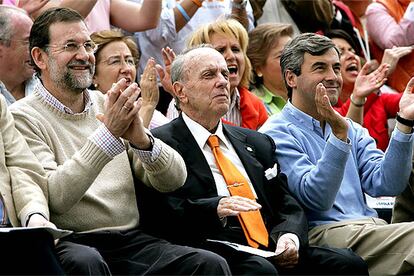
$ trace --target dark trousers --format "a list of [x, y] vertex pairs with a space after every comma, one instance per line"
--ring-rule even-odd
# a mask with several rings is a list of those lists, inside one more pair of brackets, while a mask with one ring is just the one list
[[[287, 270], [277, 266], [272, 260], [257, 256], [253, 256], [247, 253], [239, 252], [230, 247], [216, 243], [208, 243], [201, 243], [201, 247], [212, 251], [224, 257], [228, 263], [233, 274], [242, 275], [280, 275], [368, 275], [368, 267], [364, 260], [350, 249], [344, 249], [312, 246], [306, 247], [301, 247], [299, 253], [299, 262], [295, 268]], [[215, 236], [210, 237], [213, 239], [225, 240], [241, 244], [246, 244], [246, 240], [243, 232], [237, 219], [233, 217], [229, 217], [226, 226], [223, 231]], [[272, 247], [276, 246], [273, 243]]]
[[45, 230], [41, 229], [30, 229], [30, 228], [23, 231], [14, 231], [7, 233], [0, 233], [0, 243], [1, 247], [0, 252], [0, 260], [1, 264], [0, 269], [0, 274], [29, 275], [64, 275], [64, 273], [55, 251], [54, 241], [52, 235]]
[[87, 274], [98, 275], [121, 274], [150, 275], [154, 274], [163, 275], [181, 274], [182, 275], [202, 274], [219, 275], [230, 275], [230, 270], [226, 261], [220, 256], [212, 252], [185, 246], [174, 245], [164, 240], [153, 237], [144, 233], [140, 230], [135, 229], [127, 231], [101, 231], [93, 233], [81, 234], [74, 234], [60, 241], [56, 247], [60, 259], [66, 273], [71, 274], [83, 275]]
[[227, 246], [214, 243], [205, 243], [203, 247], [220, 255], [225, 258], [233, 274], [238, 275], [368, 275], [368, 267], [364, 260], [349, 249], [344, 249], [321, 247], [308, 247], [300, 250], [299, 257], [299, 262], [295, 268], [291, 269], [284, 269], [277, 266], [272, 260], [242, 252], [239, 252]]

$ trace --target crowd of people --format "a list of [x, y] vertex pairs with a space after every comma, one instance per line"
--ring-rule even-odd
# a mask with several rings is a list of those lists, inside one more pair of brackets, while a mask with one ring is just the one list
[[[414, 2], [407, 0], [348, 1], [333, 0], [0, 0], [0, 229], [0, 239], [3, 243], [1, 274], [82, 275], [142, 274], [225, 275], [410, 275], [414, 274], [414, 186], [413, 155], [414, 97], [413, 54]], [[366, 195], [373, 197], [396, 197], [391, 223], [380, 218], [376, 210], [367, 204]]]

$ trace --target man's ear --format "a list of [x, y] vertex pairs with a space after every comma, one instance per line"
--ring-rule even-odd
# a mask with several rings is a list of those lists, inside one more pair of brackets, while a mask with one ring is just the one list
[[46, 58], [47, 60], [47, 55], [45, 51], [44, 51], [38, 47], [34, 47], [31, 51], [31, 55], [35, 64], [42, 70], [46, 69], [47, 65]]
[[188, 101], [188, 99], [185, 93], [184, 92], [184, 86], [181, 82], [177, 81], [173, 83], [173, 92], [175, 96], [179, 99], [180, 103], [187, 103]]
[[284, 75], [287, 85], [293, 89], [295, 89], [297, 86], [297, 75], [293, 72], [290, 70], [286, 70]]

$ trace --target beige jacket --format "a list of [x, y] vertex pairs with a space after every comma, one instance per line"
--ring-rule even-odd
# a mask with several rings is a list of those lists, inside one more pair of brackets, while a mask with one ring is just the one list
[[25, 140], [20, 133], [16, 130], [13, 118], [7, 107], [5, 98], [0, 94], [0, 190], [2, 198], [10, 220], [13, 226], [19, 226], [25, 224], [29, 215], [35, 213], [41, 213], [45, 218], [49, 219], [49, 214], [46, 196], [47, 192], [47, 184], [44, 170], [34, 155], [30, 150]]

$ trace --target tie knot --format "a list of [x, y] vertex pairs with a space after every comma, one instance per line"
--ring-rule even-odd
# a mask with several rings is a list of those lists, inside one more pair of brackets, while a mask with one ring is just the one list
[[207, 144], [208, 142], [208, 145], [212, 148], [219, 147], [219, 140], [218, 136], [214, 135], [211, 135], [208, 139]]

